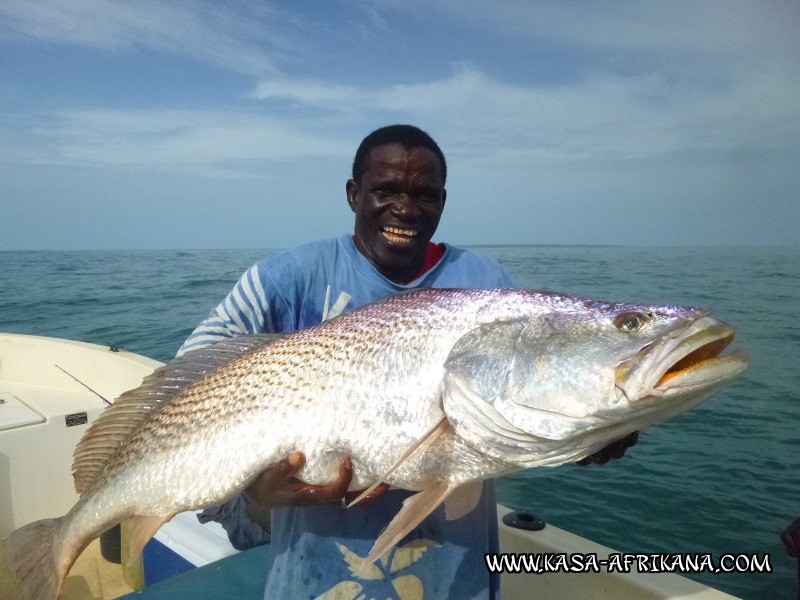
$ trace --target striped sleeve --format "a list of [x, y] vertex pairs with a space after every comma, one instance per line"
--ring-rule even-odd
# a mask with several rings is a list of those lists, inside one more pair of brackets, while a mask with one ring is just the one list
[[228, 295], [190, 335], [179, 349], [176, 356], [180, 356], [188, 351], [208, 346], [229, 337], [251, 333], [274, 332], [270, 305], [265, 292], [266, 282], [257, 263], [243, 275]]

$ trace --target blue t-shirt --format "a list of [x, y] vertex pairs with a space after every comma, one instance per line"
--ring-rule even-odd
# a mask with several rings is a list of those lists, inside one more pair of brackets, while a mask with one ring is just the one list
[[[499, 592], [499, 579], [486, 570], [483, 553], [499, 551], [493, 485], [486, 483], [478, 507], [458, 520], [446, 521], [441, 505], [385, 557], [362, 569], [360, 561], [412, 491], [392, 490], [373, 504], [345, 509], [335, 504], [313, 507], [272, 510], [272, 563], [264, 598], [346, 598], [415, 598], [494, 598]], [[230, 336], [260, 332], [286, 332], [306, 328], [370, 302], [404, 290], [420, 288], [517, 288], [516, 282], [493, 259], [447, 245], [440, 261], [415, 281], [402, 286], [385, 278], [356, 248], [349, 234], [293, 248], [260, 261], [245, 273], [228, 296], [188, 338], [178, 353], [205, 346]], [[225, 505], [204, 511], [204, 518], [222, 522], [235, 546], [243, 549], [269, 540], [269, 536], [249, 518], [243, 499], [238, 495]]]

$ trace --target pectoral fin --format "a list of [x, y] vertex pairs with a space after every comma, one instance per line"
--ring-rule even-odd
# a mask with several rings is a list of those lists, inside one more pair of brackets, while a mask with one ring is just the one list
[[130, 567], [139, 556], [148, 542], [163, 525], [172, 519], [176, 515], [172, 514], [167, 516], [150, 516], [136, 515], [130, 518], [127, 524], [130, 538], [126, 563]]
[[380, 483], [386, 480], [390, 474], [394, 472], [398, 467], [414, 453], [418, 451], [424, 451], [445, 434], [452, 432], [452, 426], [444, 415], [438, 422], [400, 457], [378, 480], [365, 490], [348, 505], [348, 507], [354, 506], [375, 490]]
[[421, 491], [405, 500], [401, 509], [389, 524], [384, 532], [376, 541], [368, 556], [364, 560], [366, 564], [370, 564], [387, 552], [419, 524], [445, 500], [454, 488], [446, 483], [438, 483], [433, 486]]
[[462, 517], [474, 510], [479, 503], [482, 491], [483, 482], [480, 480], [464, 484], [455, 489], [447, 498], [445, 502], [446, 520], [454, 520]]

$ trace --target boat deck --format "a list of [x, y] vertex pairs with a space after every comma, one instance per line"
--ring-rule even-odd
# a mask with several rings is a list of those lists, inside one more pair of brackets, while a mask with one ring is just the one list
[[[61, 600], [110, 600], [133, 591], [124, 579], [122, 568], [118, 565], [107, 561], [101, 556], [99, 540], [94, 540], [87, 549], [77, 560], [66, 580], [61, 595]], [[1, 540], [0, 545], [0, 600], [18, 600], [20, 593], [16, 579], [6, 566], [5, 559], [5, 540]]]
[[[604, 600], [735, 600], [735, 597], [672, 573], [638, 573], [634, 571], [626, 574], [589, 573], [505, 574], [501, 579], [502, 597], [509, 600], [552, 600], [558, 598], [582, 597]], [[260, 547], [187, 572], [139, 591], [135, 597], [150, 600], [190, 600], [202, 596], [208, 598], [260, 598], [263, 593], [266, 560], [263, 551], [265, 547]], [[95, 540], [79, 558], [66, 580], [61, 600], [112, 600], [133, 591], [124, 578], [122, 566], [106, 561], [100, 554], [99, 540]], [[543, 531], [527, 532], [500, 524], [501, 546], [505, 552], [563, 553], [592, 552], [606, 558], [611, 549], [549, 525]], [[6, 569], [4, 558], [5, 542], [0, 540], [0, 600], [19, 600], [19, 589], [12, 574]], [[500, 518], [510, 510], [499, 505]], [[236, 594], [229, 594], [235, 588]]]

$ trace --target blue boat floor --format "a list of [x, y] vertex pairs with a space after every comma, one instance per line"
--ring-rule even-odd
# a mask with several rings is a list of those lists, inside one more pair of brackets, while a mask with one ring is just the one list
[[268, 544], [223, 559], [210, 564], [175, 576], [169, 579], [120, 597], [119, 600], [195, 600], [200, 597], [206, 600], [228, 600], [232, 598], [239, 600], [262, 600], [264, 592], [270, 548]]

